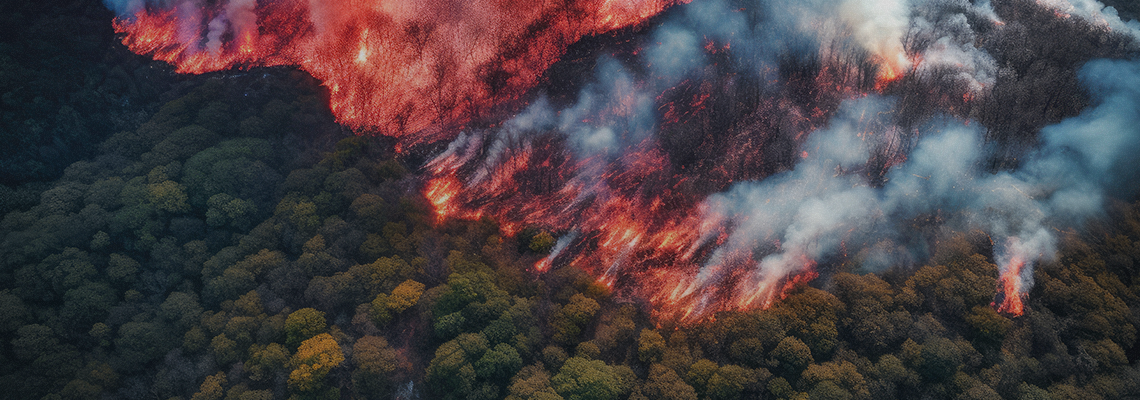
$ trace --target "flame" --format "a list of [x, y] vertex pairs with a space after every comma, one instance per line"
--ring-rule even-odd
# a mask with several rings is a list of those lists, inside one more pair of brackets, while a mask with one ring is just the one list
[[[581, 154], [569, 132], [521, 131], [507, 123], [498, 128], [466, 131], [424, 168], [429, 175], [422, 190], [442, 218], [469, 218], [464, 215], [484, 215], [494, 218], [507, 236], [533, 225], [561, 237], [552, 253], [533, 263], [532, 270], [539, 273], [568, 264], [582, 269], [619, 295], [649, 300], [655, 317], [686, 323], [701, 321], [720, 311], [765, 308], [785, 297], [788, 291], [817, 277], [815, 261], [793, 249], [781, 249], [777, 240], [751, 250], [741, 243], [726, 243], [734, 230], [748, 216], [728, 215], [706, 201], [707, 196], [727, 190], [737, 181], [762, 179], [781, 170], [766, 162], [774, 129], [784, 130], [799, 144], [832, 116], [842, 99], [865, 94], [857, 67], [841, 58], [823, 58], [828, 62], [815, 75], [797, 76], [792, 84], [810, 88], [811, 98], [800, 104], [790, 98], [793, 92], [754, 98], [756, 102], [745, 106], [723, 91], [743, 87], [731, 74], [711, 74], [681, 82], [669, 88], [652, 88], [652, 83], [623, 81], [611, 88], [613, 93], [595, 97], [591, 112], [575, 117], [574, 124], [594, 131], [608, 129], [617, 137], [646, 138], [597, 152]], [[625, 122], [648, 109], [658, 111], [658, 125], [648, 128], [660, 132], [675, 129], [690, 132], [698, 150], [710, 155], [699, 163], [679, 166], [658, 135], [642, 132]], [[787, 264], [773, 269], [755, 261], [775, 252], [792, 251]], [[716, 127], [722, 119], [762, 121], [721, 131]], [[717, 54], [730, 51], [727, 43], [704, 48]], [[723, 110], [736, 110], [740, 114], [725, 115]], [[642, 108], [645, 100], [653, 101], [648, 108]]]
[[903, 54], [899, 54], [893, 59], [885, 57], [875, 57], [879, 59], [879, 66], [874, 87], [876, 91], [882, 92], [892, 84], [902, 78], [909, 72], [915, 71], [922, 62], [921, 56], [915, 56], [911, 57]]
[[1024, 309], [1024, 299], [1026, 295], [1023, 290], [1023, 281], [1021, 275], [1023, 269], [1026, 263], [1023, 257], [1016, 255], [1010, 258], [1012, 259], [1002, 269], [998, 282], [998, 291], [1000, 299], [1000, 304], [992, 303], [991, 306], [995, 306], [997, 311], [1015, 316], [1019, 316], [1023, 315]]
[[[170, 63], [183, 74], [262, 66], [294, 65], [312, 74], [329, 88], [331, 110], [344, 125], [400, 138], [397, 151], [420, 143], [455, 139], [448, 151], [428, 163], [422, 192], [435, 209], [437, 221], [494, 217], [508, 237], [528, 226], [538, 226], [560, 235], [556, 248], [532, 267], [538, 273], [566, 263], [585, 269], [605, 286], [649, 299], [657, 316], [691, 322], [707, 318], [717, 311], [769, 307], [793, 288], [817, 278], [815, 260], [793, 251], [788, 267], [772, 271], [756, 260], [781, 249], [779, 244], [743, 251], [726, 241], [741, 216], [723, 215], [703, 199], [739, 181], [761, 179], [790, 166], [767, 160], [776, 141], [801, 145], [808, 134], [825, 124], [843, 99], [867, 93], [860, 70], [835, 53], [820, 50], [823, 67], [813, 75], [792, 75], [784, 92], [753, 93], [759, 85], [738, 74], [717, 74], [711, 65], [707, 76], [690, 79], [648, 95], [662, 116], [654, 130], [698, 131], [691, 146], [712, 157], [693, 163], [676, 161], [655, 136], [617, 152], [576, 156], [562, 136], [531, 132], [500, 147], [489, 134], [466, 128], [526, 105], [528, 93], [569, 46], [581, 38], [641, 24], [670, 6], [688, 0], [590, 0], [551, 2], [476, 0], [464, 2], [390, 0], [318, 2], [262, 0], [245, 13], [255, 18], [241, 21], [225, 0], [195, 10], [148, 8], [113, 23], [130, 50]], [[874, 87], [881, 92], [915, 66], [893, 41], [873, 52], [880, 66]], [[607, 130], [614, 121], [640, 113], [641, 97], [624, 94], [608, 109], [582, 122]], [[723, 56], [732, 50], [731, 42], [708, 41], [704, 51]], [[618, 136], [642, 136], [629, 126], [615, 128]], [[791, 149], [788, 154], [808, 155], [807, 150]], [[632, 83], [631, 93], [646, 89]]]
[[295, 65], [315, 76], [330, 89], [330, 106], [340, 123], [402, 138], [414, 143], [446, 139], [474, 117], [500, 104], [521, 104], [526, 91], [537, 84], [543, 72], [562, 55], [567, 46], [582, 37], [637, 25], [680, 0], [593, 0], [549, 2], [480, 0], [459, 3], [439, 1], [406, 2], [390, 0], [310, 2], [274, 0], [239, 7], [237, 1], [208, 3], [198, 9], [146, 7], [134, 15], [116, 19], [113, 24], [128, 49], [174, 65], [178, 73], [197, 73], [262, 66]]
[[478, 219], [478, 213], [464, 214], [460, 214], [459, 206], [455, 202], [460, 190], [464, 187], [454, 176], [444, 176], [439, 178], [431, 180], [427, 185], [424, 193], [426, 198], [431, 202], [435, 209], [437, 214], [437, 221], [442, 222], [450, 217], [453, 218], [462, 215], [466, 216], [472, 219]]
[[890, 84], [899, 79], [903, 74], [894, 67], [890, 65], [882, 65], [878, 74], [875, 85], [876, 90], [881, 92]]
[[652, 139], [638, 144], [616, 159], [604, 163], [598, 156], [575, 159], [564, 143], [543, 134], [520, 139], [513, 151], [498, 151], [490, 160], [473, 156], [495, 145], [489, 131], [460, 137], [449, 150], [426, 165], [430, 175], [422, 191], [434, 206], [439, 218], [474, 218], [485, 214], [496, 219], [507, 235], [529, 225], [562, 234], [552, 252], [534, 264], [531, 270], [542, 273], [558, 265], [572, 265], [590, 272], [599, 283], [614, 290], [650, 300], [655, 316], [684, 323], [698, 322], [719, 311], [766, 308], [785, 296], [788, 291], [817, 277], [814, 260], [802, 255], [795, 258], [800, 265], [783, 274], [762, 270], [749, 251], [724, 257], [722, 263], [709, 262], [740, 216], [725, 216], [686, 189], [690, 178], [672, 171], [668, 157]]

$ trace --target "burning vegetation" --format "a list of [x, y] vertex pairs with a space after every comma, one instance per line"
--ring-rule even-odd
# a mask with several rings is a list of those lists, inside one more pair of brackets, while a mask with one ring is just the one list
[[[886, 240], [901, 242], [910, 256], [889, 263], [922, 258], [932, 233], [907, 227], [904, 222], [929, 213], [951, 213], [956, 229], [979, 229], [1012, 243], [995, 248], [996, 257], [1005, 259], [995, 308], [1019, 316], [1034, 263], [1051, 258], [1056, 240], [1049, 230], [1071, 225], [1094, 213], [1106, 187], [1077, 172], [1058, 177], [1049, 169], [1065, 163], [1087, 170], [1104, 162], [1072, 156], [1084, 152], [1078, 138], [1097, 124], [1126, 118], [1115, 104], [1103, 104], [1078, 118], [1075, 112], [1090, 101], [1077, 89], [1022, 123], [1008, 121], [1011, 92], [1051, 89], [1032, 86], [1042, 72], [1020, 62], [1018, 49], [1050, 23], [1102, 45], [1049, 59], [1063, 69], [1047, 84], [1099, 86], [1105, 80], [1088, 66], [1078, 78], [1075, 68], [1095, 57], [1128, 56], [1136, 51], [1137, 30], [1110, 12], [1079, 2], [860, 1], [808, 2], [773, 0], [754, 4], [721, 0], [679, 4], [666, 0], [547, 2], [399, 2], [184, 1], [168, 7], [141, 1], [114, 3], [121, 15], [114, 24], [129, 49], [173, 64], [179, 72], [194, 73], [272, 65], [296, 65], [324, 83], [336, 119], [360, 131], [396, 137], [402, 152], [423, 152], [451, 142], [426, 164], [424, 191], [439, 219], [493, 217], [507, 236], [535, 226], [559, 236], [554, 252], [533, 267], [539, 271], [570, 264], [591, 272], [599, 282], [626, 296], [648, 299], [659, 316], [693, 321], [723, 310], [768, 308], [787, 288], [818, 276], [818, 263], [843, 263], [840, 252]], [[593, 58], [560, 60], [572, 46], [600, 45]], [[1101, 177], [1124, 173], [1114, 158]], [[569, 78], [546, 72], [570, 70], [590, 76]], [[1097, 95], [1131, 97], [1107, 87]], [[1016, 250], [1013, 242], [1037, 247]]]
[[[77, 0], [70, 6], [21, 5], [23, 12], [96, 7], [105, 41], [119, 51], [57, 83], [39, 69], [58, 60], [0, 40], [0, 124], [24, 133], [70, 131], [65, 136], [30, 139], [9, 154], [52, 156], [54, 147], [76, 146], [93, 119], [117, 131], [52, 182], [0, 190], [0, 320], [0, 398], [255, 400], [275, 398], [630, 399], [1124, 398], [1140, 391], [1140, 162], [1140, 24], [1130, 3], [1086, 0], [426, 0], [106, 0], [116, 17], [91, 0]], [[0, 25], [31, 43], [67, 30], [42, 17], [32, 30]], [[3, 180], [40, 167], [4, 168]], [[14, 23], [22, 13], [0, 13]]]

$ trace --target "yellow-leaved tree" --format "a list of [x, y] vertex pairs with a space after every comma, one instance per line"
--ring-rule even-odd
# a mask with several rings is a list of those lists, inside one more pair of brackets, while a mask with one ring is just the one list
[[299, 392], [313, 392], [323, 387], [323, 380], [332, 369], [340, 365], [345, 359], [339, 345], [333, 337], [327, 333], [323, 333], [306, 340], [301, 345], [291, 360], [292, 371], [288, 380], [289, 388]]

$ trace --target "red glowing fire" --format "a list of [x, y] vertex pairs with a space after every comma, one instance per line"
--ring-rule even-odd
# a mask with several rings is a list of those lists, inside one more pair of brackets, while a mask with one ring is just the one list
[[116, 19], [114, 27], [130, 50], [173, 64], [179, 73], [197, 73], [258, 66], [296, 65], [322, 81], [330, 90], [330, 106], [341, 123], [391, 136], [402, 136], [414, 143], [448, 138], [455, 129], [500, 104], [516, 101], [538, 82], [545, 69], [559, 58], [567, 46], [584, 36], [637, 25], [678, 0], [596, 0], [547, 2], [486, 0], [458, 2], [428, 1], [342, 1], [322, 2], [276, 1], [229, 1], [198, 9], [164, 9], [148, 7], [131, 17]]
[[[781, 92], [756, 94], [761, 83], [710, 68], [701, 76], [649, 94], [661, 116], [657, 131], [701, 132], [692, 143], [666, 145], [651, 137], [622, 150], [621, 155], [595, 154], [576, 157], [563, 136], [536, 132], [490, 157], [485, 144], [467, 143], [468, 153], [450, 152], [431, 161], [423, 193], [435, 208], [438, 220], [494, 217], [508, 236], [528, 226], [540, 226], [562, 236], [552, 252], [533, 267], [539, 272], [568, 263], [592, 272], [599, 282], [617, 290], [631, 290], [654, 304], [657, 315], [692, 322], [718, 311], [768, 307], [795, 286], [816, 278], [815, 261], [803, 254], [790, 255], [794, 269], [763, 269], [758, 254], [722, 251], [734, 218], [711, 211], [702, 200], [740, 181], [762, 179], [789, 167], [783, 153], [807, 156], [797, 148], [808, 134], [825, 124], [842, 100], [870, 91], [859, 67], [829, 53], [821, 55], [824, 67], [791, 73]], [[583, 37], [639, 24], [670, 6], [688, 0], [593, 0], [544, 2], [481, 0], [461, 2], [388, 0], [323, 2], [231, 0], [192, 10], [148, 8], [114, 23], [130, 50], [173, 64], [179, 73], [197, 73], [259, 66], [296, 65], [329, 87], [331, 108], [339, 121], [355, 128], [401, 138], [399, 146], [453, 139], [464, 126], [481, 118], [498, 118], [528, 102], [527, 94], [571, 44]], [[873, 89], [882, 90], [908, 72], [905, 59], [882, 56]], [[589, 117], [598, 127], [632, 113], [638, 99], [623, 96], [607, 112]], [[708, 41], [705, 50], [712, 56], [731, 52], [732, 43]], [[758, 245], [779, 252], [778, 237]], [[479, 131], [464, 140], [482, 140]]]
[[[815, 261], [801, 252], [789, 255], [784, 268], [765, 266], [758, 256], [782, 250], [778, 238], [772, 238], [763, 253], [728, 248], [725, 242], [740, 216], [720, 215], [704, 201], [708, 195], [726, 190], [736, 181], [760, 179], [779, 170], [763, 163], [773, 128], [765, 125], [745, 125], [733, 128], [718, 139], [705, 139], [693, 150], [708, 155], [699, 164], [679, 165], [655, 135], [613, 153], [577, 155], [565, 136], [544, 132], [512, 133], [510, 150], [501, 150], [492, 131], [476, 131], [462, 137], [427, 166], [430, 176], [423, 192], [441, 216], [468, 218], [486, 215], [497, 220], [506, 234], [512, 234], [527, 226], [538, 226], [562, 236], [551, 253], [534, 264], [533, 270], [540, 272], [568, 264], [590, 271], [602, 285], [649, 300], [656, 316], [683, 322], [699, 321], [719, 311], [770, 307], [794, 287], [816, 278]], [[796, 83], [822, 89], [806, 104], [796, 104], [785, 98], [763, 98], [735, 119], [772, 118], [784, 129], [794, 129], [797, 141], [827, 122], [841, 100], [862, 93], [847, 77], [848, 67], [837, 62]], [[711, 123], [710, 115], [723, 109], [723, 103], [736, 101], [724, 93], [723, 76], [717, 75], [706, 81], [687, 81], [658, 93], [649, 93], [662, 117], [658, 131], [701, 128]], [[640, 86], [609, 99], [610, 104], [580, 123], [602, 129], [622, 129], [623, 116], [629, 116]], [[618, 134], [636, 135], [628, 130]]]
[[1023, 288], [1023, 282], [1021, 274], [1026, 262], [1021, 256], [1014, 256], [1002, 270], [998, 282], [998, 291], [1001, 298], [1000, 304], [994, 303], [997, 311], [1015, 316], [1021, 316], [1024, 312], [1024, 300], [1025, 294]]

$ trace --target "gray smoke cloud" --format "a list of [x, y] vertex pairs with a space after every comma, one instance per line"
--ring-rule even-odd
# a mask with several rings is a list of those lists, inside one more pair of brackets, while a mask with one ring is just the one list
[[[1080, 115], [1042, 129], [1038, 146], [1014, 169], [994, 172], [985, 165], [994, 150], [977, 122], [936, 115], [903, 125], [901, 99], [869, 94], [846, 99], [822, 127], [797, 140], [798, 160], [781, 171], [761, 179], [737, 182], [701, 201], [697, 238], [683, 257], [713, 249], [695, 260], [698, 269], [670, 296], [691, 299], [699, 313], [729, 289], [738, 305], [770, 304], [783, 280], [843, 251], [846, 243], [904, 242], [914, 234], [904, 222], [933, 212], [952, 216], [953, 229], [980, 229], [995, 239], [995, 261], [1005, 270], [1015, 259], [1026, 264], [1020, 272], [1020, 291], [1031, 287], [1033, 265], [1055, 257], [1058, 229], [1074, 227], [1101, 213], [1107, 195], [1133, 196], [1140, 167], [1132, 160], [1140, 149], [1140, 61], [1098, 60], [1087, 63], [1078, 73], [1094, 103]], [[542, 98], [500, 128], [464, 134], [428, 167], [476, 165], [466, 184], [478, 185], [540, 135], [558, 134], [575, 154], [578, 164], [566, 185], [584, 188], [565, 212], [573, 214], [580, 204], [607, 199], [604, 178], [637, 166], [623, 164], [623, 154], [658, 145], [661, 111], [657, 107], [660, 93], [730, 63], [732, 72], [754, 75], [760, 93], [777, 93], [782, 54], [810, 55], [825, 60], [861, 55], [903, 69], [920, 87], [978, 100], [994, 90], [999, 65], [979, 44], [981, 31], [1005, 26], [988, 1], [944, 0], [880, 1], [769, 1], [752, 10], [741, 10], [728, 0], [697, 1], [672, 14], [648, 35], [648, 42], [630, 67], [612, 58], [599, 61], [594, 83], [583, 89], [573, 104], [559, 108]], [[1072, 1], [1072, 15], [1100, 22], [1113, 29], [1133, 29], [1137, 23], [1120, 21], [1110, 8]], [[925, 249], [875, 249], [866, 263], [874, 268], [926, 258]], [[573, 228], [559, 240], [556, 251], [543, 261], [547, 266], [587, 233]], [[876, 176], [876, 159], [893, 158], [881, 176]], [[607, 275], [620, 274], [624, 253], [608, 269]]]
[[1107, 6], [1096, 0], [1038, 0], [1037, 3], [1050, 8], [1060, 15], [1068, 17], [1075, 16], [1086, 20], [1098, 26], [1107, 27], [1113, 30], [1128, 33], [1135, 37], [1140, 38], [1140, 22], [1132, 20], [1126, 21], [1121, 18], [1115, 8]]
[[[865, 115], [881, 116], [890, 106], [890, 100], [871, 98], [846, 103], [829, 128], [812, 134], [805, 151], [810, 155], [789, 172], [762, 181], [741, 183], [726, 193], [710, 197], [711, 215], [746, 221], [736, 225], [726, 244], [705, 268], [719, 272], [718, 261], [726, 254], [750, 253], [767, 243], [778, 243], [778, 250], [764, 257], [756, 267], [754, 287], [765, 288], [772, 280], [802, 271], [801, 257], [815, 259], [834, 253], [842, 240], [885, 238], [901, 234], [892, 222], [935, 211], [966, 215], [967, 228], [981, 229], [999, 240], [997, 262], [1006, 269], [1014, 257], [1027, 263], [1021, 274], [1023, 291], [1032, 286], [1032, 264], [1055, 257], [1057, 239], [1053, 229], [1073, 226], [1102, 213], [1105, 196], [1122, 188], [1133, 191], [1140, 169], [1133, 161], [1140, 148], [1140, 61], [1098, 60], [1088, 63], [1080, 72], [1081, 80], [1093, 94], [1097, 104], [1079, 116], [1045, 128], [1042, 132], [1042, 146], [1017, 170], [990, 174], [981, 166], [986, 150], [980, 128], [953, 121], [928, 128], [905, 162], [890, 171], [886, 185], [874, 188], [853, 172], [864, 162], [871, 144], [889, 121], [866, 121]], [[708, 274], [701, 274], [696, 286], [707, 284]]]

